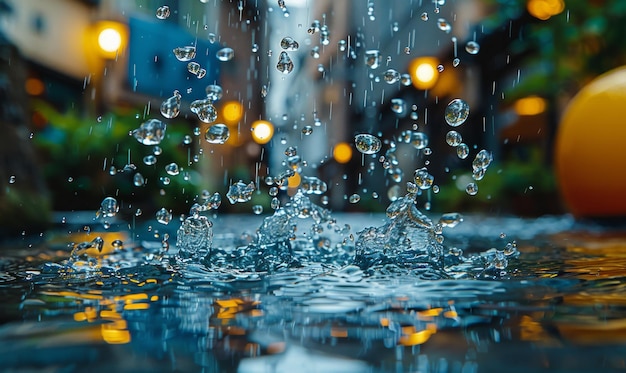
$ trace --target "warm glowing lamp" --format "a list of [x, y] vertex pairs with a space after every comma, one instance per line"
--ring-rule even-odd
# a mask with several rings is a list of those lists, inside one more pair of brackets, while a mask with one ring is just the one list
[[436, 84], [438, 77], [437, 65], [439, 63], [437, 59], [433, 57], [419, 57], [412, 60], [409, 65], [409, 72], [411, 76], [414, 87], [420, 90], [427, 90], [431, 88]]
[[273, 135], [274, 131], [274, 126], [270, 122], [263, 120], [258, 120], [253, 123], [251, 128], [252, 130], [252, 137], [255, 142], [259, 144], [264, 144], [268, 143], [271, 139]]
[[347, 163], [351, 160], [352, 156], [352, 149], [350, 145], [344, 142], [339, 142], [341, 143], [336, 144], [333, 150], [333, 157], [335, 161], [341, 164]]
[[93, 31], [99, 54], [106, 59], [114, 59], [123, 48], [127, 42], [128, 31], [125, 24], [113, 21], [97, 21], [93, 27]]

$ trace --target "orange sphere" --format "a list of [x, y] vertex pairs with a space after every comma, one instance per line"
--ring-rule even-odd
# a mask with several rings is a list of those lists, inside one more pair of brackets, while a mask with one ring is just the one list
[[626, 127], [626, 66], [611, 71], [597, 78], [587, 85], [572, 99], [564, 113], [556, 136], [555, 157], [556, 174], [561, 194], [571, 213], [578, 217], [607, 217], [626, 216], [626, 152]]

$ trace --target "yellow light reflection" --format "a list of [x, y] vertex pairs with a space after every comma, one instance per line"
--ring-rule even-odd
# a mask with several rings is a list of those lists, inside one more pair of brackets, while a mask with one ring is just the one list
[[98, 36], [98, 44], [100, 48], [104, 51], [109, 53], [117, 51], [121, 45], [122, 39], [120, 32], [112, 28], [106, 28], [101, 30]]
[[332, 327], [330, 333], [331, 337], [340, 338], [347, 338], [348, 336], [348, 331], [346, 328]]
[[301, 177], [300, 177], [299, 173], [295, 173], [294, 175], [288, 178], [288, 188], [296, 188], [300, 185], [301, 181]]
[[518, 99], [514, 104], [514, 109], [517, 114], [521, 116], [529, 116], [541, 114], [545, 111], [547, 105], [546, 100], [540, 97], [536, 96], [530, 96], [524, 98]]
[[336, 144], [333, 150], [333, 157], [335, 161], [341, 164], [348, 163], [352, 158], [353, 153], [350, 144], [343, 142], [339, 142], [341, 143]]
[[401, 336], [399, 340], [399, 344], [406, 346], [410, 346], [419, 345], [425, 343], [430, 337], [434, 333], [430, 330], [426, 329], [421, 331]]
[[419, 57], [412, 60], [409, 65], [409, 72], [411, 76], [414, 87], [420, 90], [426, 90], [432, 88], [436, 83], [438, 79], [438, 75], [437, 66], [439, 62], [435, 57]]
[[222, 110], [222, 115], [224, 120], [227, 124], [231, 124], [239, 122], [243, 115], [243, 107], [241, 103], [236, 101], [231, 101], [224, 103]]
[[255, 142], [259, 144], [264, 144], [268, 143], [271, 139], [273, 135], [274, 131], [274, 126], [270, 122], [262, 120], [258, 120], [252, 123], [252, 137]]

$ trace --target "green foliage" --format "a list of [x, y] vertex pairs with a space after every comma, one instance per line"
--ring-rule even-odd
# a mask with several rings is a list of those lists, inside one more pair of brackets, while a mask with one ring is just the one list
[[[626, 2], [622, 0], [595, 0], [593, 1], [565, 1], [565, 11], [544, 21], [536, 20], [526, 25], [523, 36], [515, 39], [511, 48], [534, 51], [524, 62], [522, 81], [508, 93], [507, 98], [513, 99], [532, 94], [537, 94], [547, 97], [554, 97], [564, 91], [574, 93], [583, 85], [595, 77], [612, 69], [626, 64]], [[497, 10], [489, 23], [504, 24], [515, 14], [520, 15], [525, 9], [526, 0], [501, 0], [492, 2]]]
[[[34, 110], [47, 119], [48, 125], [33, 138], [42, 156], [45, 178], [53, 194], [53, 204], [55, 210], [70, 210], [92, 208], [96, 211], [103, 197], [114, 196], [122, 205], [121, 213], [134, 213], [138, 207], [150, 214], [162, 207], [178, 212], [187, 212], [190, 202], [198, 194], [201, 177], [187, 164], [194, 153], [193, 146], [183, 144], [184, 135], [191, 135], [190, 123], [169, 121], [165, 138], [160, 145], [162, 152], [155, 165], [147, 166], [143, 161], [144, 156], [153, 154], [153, 147], [141, 144], [129, 133], [144, 121], [142, 110], [118, 110], [98, 118], [87, 117], [76, 111], [59, 112], [45, 101], [34, 102]], [[165, 165], [175, 162], [183, 169], [179, 175], [171, 176], [165, 172]], [[143, 186], [135, 186], [133, 177], [138, 172], [142, 174], [146, 182]], [[168, 186], [161, 181], [164, 176], [172, 180]], [[189, 172], [189, 180], [184, 180], [183, 172]], [[113, 176], [110, 172], [111, 168], [118, 171]]]

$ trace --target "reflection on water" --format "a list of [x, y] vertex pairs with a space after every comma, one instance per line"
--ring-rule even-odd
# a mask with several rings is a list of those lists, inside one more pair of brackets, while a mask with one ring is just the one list
[[[7, 369], [28, 369], [146, 371], [230, 371], [255, 372], [299, 370], [317, 372], [403, 371], [452, 372], [506, 371], [613, 371], [624, 369], [626, 333], [626, 282], [620, 270], [626, 266], [626, 236], [573, 224], [569, 218], [543, 218], [542, 222], [513, 219], [490, 220], [469, 216], [463, 224], [482, 229], [458, 230], [446, 238], [466, 252], [481, 251], [501, 240], [497, 230], [525, 226], [527, 237], [517, 242], [520, 253], [506, 279], [495, 280], [457, 279], [424, 280], [412, 272], [369, 272], [353, 265], [335, 266], [330, 264], [310, 263], [270, 274], [212, 270], [199, 263], [181, 267], [165, 259], [160, 262], [149, 255], [162, 252], [162, 241], [153, 237], [138, 237], [139, 244], [112, 248], [110, 243], [134, 232], [99, 234], [105, 242], [97, 260], [118, 266], [115, 271], [105, 272], [52, 274], [72, 253], [53, 241], [28, 251], [10, 249], [0, 260], [0, 319], [1, 360]], [[215, 223], [228, 228], [215, 234], [214, 249], [243, 240], [226, 216]], [[355, 229], [375, 216], [350, 216]], [[95, 231], [77, 238], [91, 238]], [[247, 217], [250, 227], [255, 217]]]

